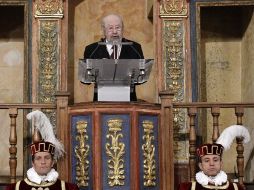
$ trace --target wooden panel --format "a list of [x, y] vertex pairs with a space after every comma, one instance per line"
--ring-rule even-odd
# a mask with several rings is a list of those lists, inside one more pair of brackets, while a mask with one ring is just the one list
[[133, 189], [141, 189], [148, 188], [152, 190], [160, 190], [160, 159], [159, 136], [161, 105], [142, 103], [96, 103], [83, 103], [70, 107], [69, 114], [71, 126], [70, 144], [71, 160], [71, 181], [79, 184], [81, 189], [89, 190], [92, 189]]

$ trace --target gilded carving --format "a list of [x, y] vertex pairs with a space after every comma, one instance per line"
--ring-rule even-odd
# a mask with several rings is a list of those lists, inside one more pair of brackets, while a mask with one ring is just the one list
[[40, 39], [39, 54], [39, 92], [38, 90], [39, 96], [39, 102], [42, 103], [51, 103], [55, 101], [55, 97], [54, 96], [57, 89], [57, 70], [58, 56], [58, 52], [57, 50], [58, 44], [57, 23], [54, 21], [41, 21]]
[[[164, 27], [163, 38], [164, 43], [163, 46], [164, 50], [163, 61], [164, 59], [166, 88], [172, 92], [174, 92], [174, 96], [173, 101], [176, 102], [182, 102], [184, 99], [184, 58], [184, 29], [182, 21], [178, 21], [164, 20], [164, 24], [163, 29]], [[177, 160], [180, 158], [186, 158], [187, 151], [183, 152], [182, 150], [186, 150], [186, 148], [181, 146], [184, 144], [178, 143], [179, 139], [182, 141], [187, 139], [181, 139], [179, 132], [186, 133], [185, 126], [185, 118], [186, 114], [183, 109], [173, 109], [174, 123], [174, 154]]]
[[187, 117], [187, 114], [185, 109], [173, 109], [173, 126], [174, 134], [173, 132], [174, 144], [174, 152], [175, 160], [177, 160], [181, 162], [184, 162], [189, 160], [188, 155], [188, 142], [187, 131], [185, 122], [186, 122], [185, 118]]
[[63, 16], [63, 4], [62, 0], [36, 0], [35, 5], [35, 17], [57, 17], [62, 18]]
[[153, 134], [154, 133], [153, 130], [154, 129], [153, 122], [148, 120], [146, 120], [142, 122], [143, 130], [144, 128], [144, 133], [143, 137], [144, 143], [142, 146], [144, 161], [143, 160], [144, 174], [143, 178], [144, 180], [144, 186], [148, 186], [146, 187], [152, 186], [156, 186], [156, 168], [155, 151], [155, 147], [153, 143], [153, 142], [155, 138]]
[[168, 21], [164, 21], [164, 47], [165, 51], [164, 58], [165, 62], [166, 80], [166, 85], [167, 89], [168, 89], [175, 94], [174, 99], [174, 101], [180, 102], [183, 100], [184, 96], [184, 66], [183, 62], [184, 58], [184, 46], [183, 25], [181, 21], [172, 21], [166, 20]]
[[[40, 21], [40, 25], [39, 48], [39, 53], [38, 86], [38, 102], [41, 103], [51, 103], [55, 102], [55, 93], [57, 89], [57, 75], [58, 53], [57, 49], [58, 45], [58, 40], [57, 25], [56, 21], [50, 21], [42, 20], [44, 21]], [[56, 122], [56, 115], [55, 111], [49, 110], [44, 110], [55, 128]]]
[[186, 0], [162, 0], [160, 6], [160, 16], [163, 17], [187, 17], [188, 12], [187, 5], [188, 5]]
[[77, 159], [76, 172], [76, 180], [79, 187], [87, 187], [89, 184], [89, 160], [87, 159], [89, 154], [90, 147], [87, 142], [88, 138], [87, 131], [87, 121], [81, 120], [83, 121], [78, 121], [76, 124], [77, 133], [76, 140], [77, 140], [79, 144], [75, 147], [75, 155]]
[[106, 154], [107, 154], [109, 158], [107, 162], [108, 166], [108, 182], [109, 186], [120, 186], [124, 185], [124, 181], [125, 177], [124, 172], [125, 174], [124, 165], [124, 161], [123, 157], [125, 153], [125, 144], [121, 142], [122, 137], [123, 139], [122, 126], [122, 120], [120, 119], [111, 119], [107, 121], [108, 129], [108, 131], [106, 136], [107, 140], [107, 143], [105, 144]]

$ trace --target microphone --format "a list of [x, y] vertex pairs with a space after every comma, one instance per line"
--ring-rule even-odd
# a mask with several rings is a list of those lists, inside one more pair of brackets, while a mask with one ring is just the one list
[[139, 59], [143, 59], [142, 58], [140, 54], [133, 45], [132, 43], [130, 46], [139, 57]]

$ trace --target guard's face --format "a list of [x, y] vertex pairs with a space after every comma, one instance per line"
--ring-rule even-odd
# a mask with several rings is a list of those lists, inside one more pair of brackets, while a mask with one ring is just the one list
[[32, 164], [32, 165], [35, 171], [40, 175], [47, 175], [48, 171], [49, 173], [54, 164], [54, 161], [51, 154], [47, 152], [39, 152], [34, 155], [34, 160]]
[[199, 167], [204, 173], [205, 174], [208, 176], [216, 176], [220, 171], [222, 167], [222, 164], [221, 157], [217, 155], [206, 155], [202, 157], [201, 158], [201, 163], [199, 163]]
[[121, 20], [118, 17], [112, 16], [110, 17], [109, 17], [104, 21], [104, 25], [103, 30], [105, 36], [107, 40], [112, 42], [113, 41], [121, 41], [123, 33], [123, 28]]

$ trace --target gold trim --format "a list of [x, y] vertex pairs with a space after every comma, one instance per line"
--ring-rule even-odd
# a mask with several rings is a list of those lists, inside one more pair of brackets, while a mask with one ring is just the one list
[[24, 179], [24, 180], [28, 185], [36, 187], [47, 187], [52, 185], [55, 184], [57, 180], [53, 182], [44, 182], [41, 184], [37, 184], [33, 182], [32, 182], [27, 178]]
[[155, 186], [156, 186], [156, 168], [155, 151], [154, 138], [155, 140], [154, 131], [154, 127], [153, 122], [148, 120], [144, 120], [142, 123], [143, 129], [144, 129], [144, 133], [143, 137], [144, 143], [142, 146], [144, 160], [143, 163], [144, 173], [143, 177], [144, 181], [144, 186], [148, 187]]
[[191, 190], [196, 190], [196, 181], [193, 181], [192, 183]]
[[65, 183], [65, 181], [61, 180], [61, 186], [62, 190], [66, 190]]
[[201, 185], [205, 188], [210, 189], [220, 190], [218, 189], [227, 189], [229, 187], [229, 183], [228, 180], [226, 184], [221, 186], [207, 185]]
[[15, 190], [19, 190], [20, 185], [21, 181], [18, 181], [15, 186]]
[[88, 142], [89, 137], [87, 133], [87, 129], [88, 123], [86, 120], [81, 120], [76, 123], [77, 133], [76, 139], [79, 144], [75, 147], [75, 155], [77, 159], [76, 168], [76, 180], [79, 187], [85, 187], [89, 186], [89, 165], [90, 163], [88, 159], [89, 154], [90, 150], [90, 145], [89, 147], [87, 140]]
[[238, 187], [236, 183], [233, 183], [234, 189], [237, 190], [238, 190]]
[[53, 15], [49, 14], [45, 14], [43, 15], [35, 15], [35, 18], [42, 18], [46, 19], [53, 18], [63, 18], [63, 14], [55, 14]]
[[106, 145], [105, 143], [106, 154], [108, 155], [109, 159], [107, 160], [108, 172], [108, 185], [112, 187], [113, 186], [123, 186], [125, 183], [125, 177], [124, 172], [125, 174], [124, 163], [124, 157], [123, 157], [125, 153], [125, 144], [120, 140], [122, 139], [124, 135], [122, 132], [122, 122], [124, 122], [120, 119], [111, 119], [107, 121], [108, 129], [108, 131], [106, 137], [108, 139]]
[[187, 16], [181, 16], [173, 15], [175, 16], [169, 15], [160, 15], [160, 18], [186, 18], [189, 16], [185, 15]]

